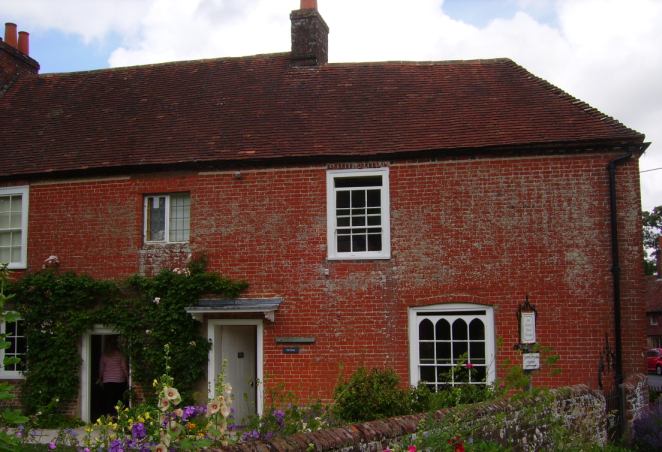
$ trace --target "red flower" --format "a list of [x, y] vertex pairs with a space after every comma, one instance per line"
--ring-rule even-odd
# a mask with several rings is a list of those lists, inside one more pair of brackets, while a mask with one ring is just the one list
[[472, 363], [468, 362], [466, 364], [466, 368], [468, 369], [472, 369], [474, 367]]

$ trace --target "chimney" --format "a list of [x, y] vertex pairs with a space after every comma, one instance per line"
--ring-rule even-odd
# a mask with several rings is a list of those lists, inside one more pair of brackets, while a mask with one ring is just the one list
[[662, 278], [662, 236], [660, 236], [657, 240], [657, 250], [655, 251], [656, 257], [656, 264], [657, 278]]
[[4, 39], [5, 43], [12, 47], [17, 48], [17, 28], [16, 24], [7, 22], [9, 23], [5, 23], [5, 35]]
[[291, 12], [291, 39], [292, 43], [291, 54], [292, 64], [299, 66], [319, 66], [328, 62], [328, 37], [329, 29], [317, 9], [317, 0], [301, 0], [300, 9]]
[[24, 31], [20, 31], [18, 34], [18, 50], [24, 54], [25, 55], [29, 56], [29, 33]]

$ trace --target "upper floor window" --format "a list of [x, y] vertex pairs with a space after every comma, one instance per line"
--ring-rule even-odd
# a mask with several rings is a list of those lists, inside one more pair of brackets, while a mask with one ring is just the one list
[[0, 323], [0, 333], [5, 334], [5, 340], [8, 344], [7, 349], [0, 349], [0, 363], [3, 363], [0, 369], [0, 377], [5, 378], [23, 378], [22, 372], [26, 370], [27, 340], [25, 333], [23, 320], [20, 319], [12, 321], [8, 321]]
[[6, 187], [0, 189], [0, 263], [6, 263], [10, 269], [15, 269], [26, 268], [27, 264], [27, 242], [28, 210], [28, 195], [29, 191], [28, 187]]
[[390, 259], [390, 224], [389, 201], [389, 168], [382, 169], [348, 170], [331, 170], [327, 172], [327, 238], [329, 259]]
[[144, 232], [145, 242], [188, 242], [190, 231], [190, 196], [187, 192], [180, 194], [156, 195], [146, 196], [144, 211], [145, 225]]

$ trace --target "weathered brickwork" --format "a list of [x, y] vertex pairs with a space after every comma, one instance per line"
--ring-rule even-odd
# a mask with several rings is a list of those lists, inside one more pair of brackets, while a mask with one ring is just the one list
[[[505, 360], [521, 362], [520, 353], [513, 348], [518, 339], [517, 308], [527, 294], [538, 311], [537, 333], [539, 342], [549, 346], [560, 355], [560, 375], [534, 374], [534, 384], [548, 386], [581, 384], [597, 387], [598, 357], [606, 336], [614, 343], [607, 163], [618, 154], [599, 153], [538, 156], [502, 156], [390, 162], [391, 260], [328, 261], [326, 257], [326, 165], [286, 167], [242, 168], [239, 176], [234, 171], [142, 174], [95, 180], [33, 182], [30, 187], [28, 269], [37, 270], [48, 255], [58, 255], [61, 270], [73, 270], [104, 278], [122, 278], [137, 272], [151, 274], [162, 268], [181, 267], [190, 254], [207, 256], [211, 270], [249, 282], [248, 296], [279, 296], [284, 298], [273, 323], [264, 321], [264, 370], [270, 384], [282, 383], [305, 399], [329, 399], [342, 366], [346, 375], [358, 366], [394, 368], [406, 383], [409, 379], [407, 307], [444, 303], [478, 303], [495, 307], [495, 333], [501, 345], [497, 351], [497, 375], [503, 375]], [[642, 294], [641, 240], [638, 166], [635, 158], [618, 169], [618, 195], [622, 281], [624, 368], [629, 373], [642, 370], [645, 322]], [[188, 247], [167, 250], [142, 245], [144, 194], [191, 192], [191, 239]], [[315, 343], [302, 345], [298, 354], [285, 354], [274, 338], [283, 336], [314, 337]]]

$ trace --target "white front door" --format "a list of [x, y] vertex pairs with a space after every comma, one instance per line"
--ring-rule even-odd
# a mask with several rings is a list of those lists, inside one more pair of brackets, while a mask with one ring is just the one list
[[233, 388], [233, 395], [234, 421], [240, 423], [243, 418], [250, 415], [261, 414], [261, 389], [258, 384], [262, 375], [262, 322], [258, 320], [209, 320], [209, 337], [212, 342], [209, 367], [210, 396], [214, 395], [216, 377], [220, 373], [224, 361], [227, 362], [225, 373], [225, 379]]

